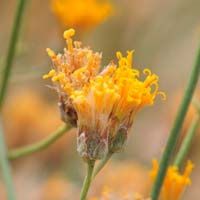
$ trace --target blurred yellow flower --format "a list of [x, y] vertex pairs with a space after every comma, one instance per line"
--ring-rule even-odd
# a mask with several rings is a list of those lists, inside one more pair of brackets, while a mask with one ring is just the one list
[[141, 195], [137, 194], [133, 195], [132, 193], [120, 192], [118, 191], [120, 190], [114, 190], [111, 188], [105, 186], [102, 192], [102, 193], [101, 197], [93, 197], [88, 199], [91, 200], [151, 200], [149, 199], [144, 199]]
[[50, 175], [50, 177], [45, 181], [41, 187], [41, 194], [39, 200], [56, 200], [73, 199], [78, 199], [78, 188], [75, 187], [75, 185], [71, 184], [63, 175], [58, 172], [57, 173]]
[[[88, 157], [91, 159], [103, 158], [108, 148], [111, 151], [115, 152], [121, 149], [126, 141], [128, 129], [131, 127], [135, 116], [144, 106], [153, 105], [156, 96], [160, 94], [165, 100], [165, 93], [158, 91], [158, 76], [151, 73], [150, 69], [146, 69], [142, 72], [147, 76], [144, 80], [139, 80], [140, 72], [132, 67], [132, 57], [133, 51], [127, 51], [127, 56], [123, 57], [121, 53], [117, 51], [118, 67], [114, 62], [110, 62], [101, 72], [101, 54], [97, 53], [93, 53], [90, 49], [81, 47], [79, 42], [73, 42], [71, 38], [75, 33], [74, 29], [70, 29], [64, 32], [64, 37], [66, 38], [68, 49], [64, 49], [64, 55], [60, 54], [56, 55], [51, 49], [46, 49], [53, 62], [55, 69], [53, 69], [47, 74], [42, 77], [45, 78], [50, 78], [56, 84], [56, 88], [61, 97], [60, 99], [65, 99], [64, 105], [70, 105], [70, 106], [76, 114], [79, 131], [78, 146], [78, 150], [82, 157]], [[68, 114], [66, 106], [63, 113]]]
[[[167, 171], [166, 175], [162, 188], [161, 195], [161, 199], [166, 200], [178, 200], [183, 192], [186, 186], [191, 184], [191, 181], [189, 177], [194, 165], [191, 161], [188, 161], [184, 171], [183, 174], [181, 174], [176, 166], [169, 166]], [[150, 173], [150, 177], [152, 181], [154, 181], [156, 177], [158, 170], [159, 166], [157, 160], [152, 160], [153, 168]]]
[[120, 194], [134, 194], [138, 193], [144, 195], [142, 196], [147, 196], [149, 191], [150, 185], [150, 183], [148, 175], [148, 171], [144, 166], [139, 163], [136, 162], [123, 160], [123, 162], [115, 161], [109, 162], [105, 167], [102, 172], [100, 172], [97, 176], [97, 178], [93, 181], [93, 185], [91, 191], [91, 196], [100, 196], [106, 184], [107, 188], [111, 188], [113, 192], [120, 192]]
[[97, 25], [103, 22], [107, 17], [111, 15], [113, 9], [111, 3], [107, 0], [99, 1], [101, 0], [51, 0], [52, 10], [64, 27], [64, 28], [71, 27], [78, 29], [86, 30], [96, 26]]

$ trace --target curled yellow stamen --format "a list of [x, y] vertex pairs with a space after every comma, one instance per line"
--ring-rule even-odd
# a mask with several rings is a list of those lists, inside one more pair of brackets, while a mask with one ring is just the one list
[[156, 95], [161, 95], [162, 100], [166, 100], [167, 98], [166, 94], [165, 93], [165, 92], [160, 91], [156, 93], [158, 94]]
[[71, 29], [65, 31], [63, 35], [64, 38], [66, 39], [70, 38], [75, 35], [75, 30], [71, 28]]
[[150, 71], [148, 68], [145, 68], [143, 71], [144, 74], [150, 76], [152, 75], [151, 69]]
[[63, 35], [63, 36], [66, 40], [68, 48], [69, 51], [72, 52], [73, 52], [73, 45], [71, 37], [74, 36], [75, 32], [75, 30], [73, 29], [68, 29], [70, 30], [66, 30]]

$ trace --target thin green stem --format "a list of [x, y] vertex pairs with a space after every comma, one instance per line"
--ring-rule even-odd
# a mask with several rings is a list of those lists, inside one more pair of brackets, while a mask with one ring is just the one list
[[91, 160], [87, 162], [87, 174], [84, 181], [81, 193], [80, 200], [85, 200], [87, 197], [88, 192], [92, 181], [92, 177], [95, 164], [95, 161], [93, 160]]
[[[26, 0], [18, 0], [15, 17], [14, 18], [14, 22], [11, 35], [10, 41], [6, 58], [2, 74], [2, 81], [0, 85], [0, 112], [1, 112], [4, 99], [7, 87], [10, 74], [14, 56], [20, 28], [22, 16], [23, 16], [25, 4]], [[16, 200], [15, 196], [13, 184], [12, 182], [11, 169], [7, 156], [7, 151], [6, 147], [3, 133], [3, 129], [1, 127], [0, 134], [0, 163], [2, 174], [6, 187], [8, 200]]]
[[22, 18], [24, 11], [25, 4], [26, 0], [18, 0], [14, 22], [11, 36], [7, 54], [5, 62], [4, 67], [2, 74], [2, 82], [0, 86], [0, 108], [1, 110], [4, 99], [6, 91], [11, 70], [13, 62], [13, 59], [15, 54], [16, 46], [19, 36], [19, 32], [21, 25]]
[[8, 200], [14, 200], [16, 199], [15, 196], [14, 188], [11, 173], [11, 167], [10, 167], [8, 159], [6, 153], [6, 147], [4, 142], [4, 138], [3, 131], [2, 123], [0, 120], [0, 166], [2, 173], [3, 178], [5, 183], [7, 192], [7, 196]]
[[193, 98], [193, 101], [192, 102], [196, 110], [199, 114], [200, 116], [200, 103], [195, 95]]
[[59, 128], [53, 133], [50, 136], [35, 144], [25, 146], [17, 149], [11, 150], [8, 153], [8, 157], [11, 161], [12, 160], [25, 156], [32, 154], [36, 152], [41, 151], [47, 148], [48, 147], [69, 130], [70, 130], [71, 126], [65, 124]]
[[191, 146], [192, 140], [194, 136], [196, 130], [198, 126], [199, 121], [199, 117], [196, 117], [189, 128], [183, 141], [179, 151], [174, 162], [174, 165], [178, 167], [179, 168], [181, 168], [183, 162], [186, 156], [189, 151], [189, 149]]
[[159, 168], [158, 173], [156, 179], [152, 188], [151, 195], [152, 200], [157, 200], [165, 177], [166, 171], [168, 166], [178, 137], [184, 120], [186, 114], [190, 103], [196, 86], [198, 81], [200, 70], [200, 47], [198, 50], [196, 61], [192, 70], [189, 81], [186, 88], [183, 98], [181, 103], [175, 120], [172, 128], [170, 134], [168, 141], [161, 159]]
[[98, 164], [93, 174], [93, 178], [99, 173], [110, 159], [112, 157], [113, 153], [112, 152], [108, 152], [106, 156], [104, 158], [99, 164], [99, 166]]

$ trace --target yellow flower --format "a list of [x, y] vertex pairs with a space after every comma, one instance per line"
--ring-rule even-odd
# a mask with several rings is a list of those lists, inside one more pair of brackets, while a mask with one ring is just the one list
[[[117, 54], [119, 61], [119, 66], [117, 67], [112, 63], [103, 71], [95, 77], [90, 80], [88, 84], [84, 86], [82, 90], [74, 90], [71, 94], [71, 98], [76, 108], [78, 115], [80, 115], [79, 120], [90, 121], [91, 123], [92, 129], [96, 127], [100, 128], [105, 127], [105, 123], [107, 123], [111, 117], [112, 118], [120, 122], [125, 121], [126, 125], [130, 127], [132, 120], [137, 112], [143, 107], [147, 105], [153, 105], [155, 97], [160, 93], [165, 99], [165, 94], [158, 91], [158, 76], [151, 73], [150, 69], [145, 69], [144, 72], [147, 76], [145, 80], [141, 82], [138, 78], [140, 72], [132, 68], [131, 57], [132, 59], [132, 51], [128, 53], [127, 57], [122, 57], [121, 53], [117, 52]], [[84, 114], [84, 117], [80, 116]]]
[[74, 199], [78, 199], [78, 188], [74, 187], [76, 186], [74, 185], [61, 174], [59, 172], [55, 172], [49, 176], [48, 179], [44, 180], [43, 179], [43, 183], [40, 187], [40, 200], [55, 200]]
[[65, 28], [68, 27], [73, 27], [78, 29], [82, 29], [84, 30], [92, 28], [101, 23], [111, 14], [112, 10], [112, 6], [109, 2], [108, 0], [101, 1], [97, 0], [52, 0], [52, 9], [54, 13]]
[[47, 52], [51, 59], [53, 64], [53, 69], [47, 74], [42, 77], [45, 79], [50, 77], [52, 81], [56, 85], [56, 89], [59, 95], [59, 105], [61, 114], [61, 118], [66, 122], [70, 122], [72, 125], [76, 125], [77, 117], [76, 113], [73, 106], [68, 98], [72, 91], [76, 89], [76, 90], [81, 89], [84, 85], [88, 83], [91, 78], [97, 75], [101, 66], [101, 53], [95, 53], [87, 47], [81, 48], [81, 42], [73, 41], [71, 37], [75, 34], [75, 29], [70, 29], [65, 31], [63, 35], [66, 40], [67, 45], [67, 49], [65, 48], [63, 54], [57, 54], [51, 50], [52, 49], [47, 48]]
[[60, 54], [56, 55], [51, 49], [46, 49], [53, 62], [54, 68], [48, 74], [44, 75], [44, 78], [50, 78], [56, 84], [56, 88], [60, 96], [62, 112], [66, 122], [71, 118], [71, 111], [73, 114], [73, 121], [78, 123], [79, 132], [78, 145], [78, 150], [81, 154], [82, 157], [97, 158], [102, 158], [107, 150], [115, 152], [121, 149], [126, 141], [128, 128], [130, 128], [137, 112], [141, 110], [144, 106], [153, 105], [156, 96], [160, 94], [165, 100], [165, 93], [158, 91], [158, 76], [151, 73], [150, 69], [146, 69], [142, 72], [147, 75], [144, 81], [139, 80], [140, 72], [132, 67], [132, 57], [133, 51], [127, 51], [127, 57], [123, 57], [121, 53], [117, 51], [118, 65], [111, 61], [100, 73], [101, 65], [101, 54], [92, 52], [89, 48], [81, 48], [80, 42], [73, 42], [71, 38], [75, 32], [73, 29], [64, 32], [65, 39], [66, 37], [68, 49], [64, 49], [64, 55]]
[[138, 163], [137, 162], [127, 161], [124, 160], [123, 162], [119, 161], [120, 162], [109, 162], [107, 166], [106, 165], [103, 171], [98, 174], [97, 178], [93, 184], [93, 188], [91, 194], [94, 196], [99, 196], [101, 193], [105, 185], [105, 182], [108, 188], [112, 188], [113, 193], [114, 192], [119, 192], [122, 194], [137, 194], [135, 193], [143, 194], [143, 196], [147, 196], [149, 191], [150, 184], [149, 182], [148, 171], [145, 167]]
[[133, 195], [135, 194], [129, 193], [116, 191], [111, 188], [105, 186], [102, 192], [102, 194], [100, 198], [96, 197], [93, 197], [88, 200], [151, 200], [149, 199], [144, 199], [141, 195], [137, 194]]
[[47, 48], [47, 52], [50, 57], [52, 60], [53, 65], [54, 69], [50, 70], [50, 72], [49, 73], [44, 75], [43, 77], [44, 79], [48, 78], [52, 78], [52, 82], [57, 83], [58, 89], [64, 91], [69, 95], [70, 92], [71, 94], [71, 90], [80, 89], [84, 85], [93, 77], [97, 75], [101, 66], [101, 54], [99, 53], [95, 53], [87, 47], [83, 48], [81, 48], [81, 42], [75, 41], [73, 42], [72, 38], [71, 37], [75, 34], [75, 30], [74, 29], [70, 29], [66, 31], [65, 31], [63, 35], [66, 40], [67, 45], [67, 49], [65, 48], [63, 54], [58, 54], [56, 55], [51, 49]]
[[[191, 181], [189, 177], [192, 170], [194, 166], [192, 162], [190, 161], [188, 161], [184, 171], [183, 174], [181, 174], [176, 166], [169, 166], [167, 170], [166, 176], [162, 187], [161, 195], [161, 199], [166, 200], [178, 200], [183, 192], [186, 186], [191, 184]], [[150, 177], [152, 181], [154, 181], [156, 177], [158, 170], [158, 164], [157, 160], [153, 160], [152, 165], [153, 163], [153, 168], [150, 173]]]
[[[165, 94], [158, 91], [158, 76], [151, 73], [150, 69], [145, 69], [144, 73], [148, 75], [144, 81], [138, 80], [140, 72], [132, 68], [132, 51], [127, 52], [127, 57], [123, 57], [121, 53], [117, 51], [117, 56], [119, 60], [118, 66], [111, 62], [100, 74], [90, 80], [88, 84], [83, 86], [82, 90], [73, 90], [70, 97], [71, 98], [78, 116], [78, 120], [79, 134], [81, 138], [81, 143], [87, 138], [96, 136], [95, 138], [100, 141], [101, 147], [108, 143], [108, 147], [109, 151], [114, 152], [121, 150], [125, 143], [127, 138], [127, 133], [133, 122], [135, 116], [145, 105], [153, 105], [156, 95], [161, 94], [165, 99]], [[91, 136], [87, 136], [89, 132]]]

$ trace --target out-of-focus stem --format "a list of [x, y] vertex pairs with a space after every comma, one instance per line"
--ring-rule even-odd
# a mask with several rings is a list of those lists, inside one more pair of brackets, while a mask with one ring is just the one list
[[24, 11], [25, 4], [26, 0], [18, 0], [18, 3], [14, 20], [13, 28], [12, 31], [10, 41], [6, 58], [2, 74], [2, 79], [0, 87], [0, 110], [1, 110], [5, 95], [8, 84], [8, 81], [9, 79], [12, 66], [16, 48], [17, 41], [18, 41], [21, 24], [22, 18]]
[[186, 114], [193, 95], [195, 88], [197, 84], [200, 72], [200, 46], [197, 53], [196, 61], [192, 70], [189, 81], [186, 88], [183, 98], [181, 103], [175, 120], [172, 128], [170, 134], [168, 141], [161, 159], [159, 168], [157, 176], [153, 185], [152, 190], [150, 195], [152, 199], [153, 200], [157, 200], [165, 177], [166, 171], [173, 153], [174, 152], [174, 148], [178, 137], [184, 120]]
[[63, 135], [69, 130], [71, 129], [71, 126], [65, 124], [59, 128], [53, 133], [50, 136], [35, 144], [30, 145], [16, 149], [12, 150], [11, 149], [8, 153], [8, 157], [11, 161], [12, 160], [25, 156], [32, 154], [36, 152], [41, 151], [47, 148], [48, 147]]
[[[17, 42], [19, 34], [20, 27], [24, 10], [26, 0], [18, 0], [17, 4], [16, 13], [14, 18], [14, 22], [11, 35], [7, 54], [3, 68], [1, 84], [0, 85], [0, 111], [1, 113], [3, 103], [7, 88], [11, 70], [12, 65], [16, 47]], [[0, 163], [2, 175], [3, 176], [6, 187], [8, 200], [16, 200], [15, 196], [13, 184], [12, 182], [11, 169], [7, 156], [7, 151], [4, 138], [3, 132], [3, 128], [1, 126], [0, 135]]]
[[196, 97], [195, 95], [193, 98], [193, 101], [192, 102], [195, 108], [199, 115], [200, 115], [200, 103]]
[[174, 165], [178, 167], [179, 168], [181, 168], [181, 166], [186, 156], [189, 151], [190, 145], [191, 147], [192, 140], [194, 136], [196, 129], [198, 126], [199, 121], [199, 117], [196, 117], [189, 128], [183, 141], [179, 151], [174, 162]]
[[2, 172], [2, 176], [4, 180], [6, 187], [7, 192], [7, 196], [8, 200], [14, 200], [16, 199], [15, 196], [14, 188], [12, 178], [11, 172], [11, 168], [6, 154], [6, 147], [4, 142], [4, 138], [3, 131], [2, 123], [0, 120], [0, 168]]

